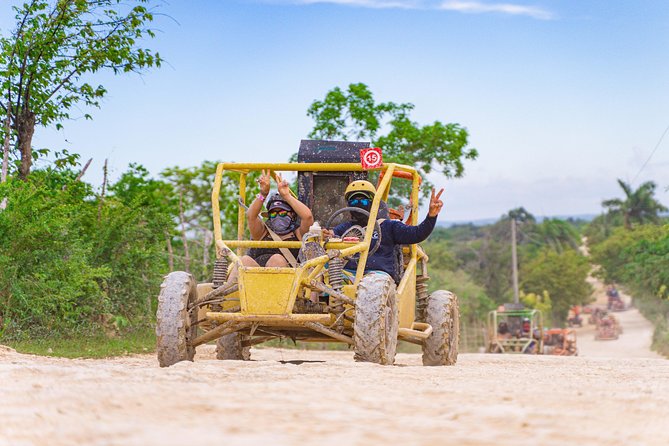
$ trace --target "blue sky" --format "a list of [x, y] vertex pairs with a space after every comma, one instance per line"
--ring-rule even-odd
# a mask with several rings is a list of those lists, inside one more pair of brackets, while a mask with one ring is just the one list
[[[230, 161], [285, 161], [313, 126], [305, 110], [332, 88], [359, 81], [368, 85], [378, 101], [413, 102], [413, 119], [423, 125], [436, 121], [459, 123], [469, 129], [471, 145], [481, 153], [478, 160], [466, 164], [465, 178], [449, 181], [435, 174], [430, 179], [446, 188], [443, 220], [463, 220], [496, 217], [519, 205], [538, 215], [600, 213], [602, 200], [621, 195], [616, 177], [638, 184], [649, 179], [658, 183], [658, 198], [669, 206], [669, 136], [657, 145], [669, 122], [669, 1], [561, 0], [437, 1], [429, 0], [169, 0], [157, 9], [166, 16], [157, 17], [158, 37], [146, 45], [158, 50], [167, 61], [163, 69], [150, 71], [141, 76], [100, 77], [109, 92], [100, 110], [92, 110], [93, 121], [78, 120], [66, 123], [64, 131], [38, 130], [35, 145], [69, 149], [95, 159], [86, 179], [99, 185], [103, 160], [109, 157], [112, 175], [118, 176], [131, 161], [143, 164], [154, 174], [171, 165], [191, 166], [209, 158]], [[0, 4], [0, 30], [4, 35], [12, 25], [11, 0]], [[655, 154], [641, 171], [655, 147]]]

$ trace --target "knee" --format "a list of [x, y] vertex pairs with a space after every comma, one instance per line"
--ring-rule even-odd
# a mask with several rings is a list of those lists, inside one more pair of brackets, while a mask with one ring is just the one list
[[241, 258], [241, 262], [244, 266], [255, 267], [256, 267], [260, 265], [251, 257], [247, 255], [245, 255]]
[[284, 267], [288, 266], [288, 262], [286, 260], [282, 255], [278, 254], [274, 254], [274, 255], [270, 257], [266, 264], [267, 267]]

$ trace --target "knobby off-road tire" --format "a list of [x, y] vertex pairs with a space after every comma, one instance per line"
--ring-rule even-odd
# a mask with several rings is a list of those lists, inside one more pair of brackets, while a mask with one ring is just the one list
[[362, 278], [358, 287], [356, 300], [354, 330], [354, 359], [358, 361], [371, 362], [383, 365], [393, 365], [397, 349], [399, 320], [395, 283], [391, 277], [384, 274], [371, 274]]
[[426, 311], [426, 322], [432, 326], [433, 330], [423, 346], [423, 353], [422, 360], [424, 366], [434, 366], [453, 365], [457, 362], [459, 335], [459, 309], [456, 295], [448, 291], [438, 290], [429, 295]]
[[243, 347], [242, 342], [248, 337], [239, 333], [232, 333], [223, 336], [217, 340], [216, 355], [217, 359], [222, 360], [250, 360], [250, 347]]
[[[158, 300], [156, 335], [157, 335], [157, 357], [161, 367], [168, 367], [178, 362], [188, 360], [193, 361], [195, 349], [190, 342], [196, 331], [193, 320], [189, 320], [188, 303], [196, 300], [197, 294], [196, 282], [190, 274], [182, 271], [177, 271], [168, 274], [162, 284]], [[198, 312], [193, 312], [195, 319]]]

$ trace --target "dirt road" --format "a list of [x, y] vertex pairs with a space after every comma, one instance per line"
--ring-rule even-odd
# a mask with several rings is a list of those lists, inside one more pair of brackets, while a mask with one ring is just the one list
[[216, 362], [210, 346], [203, 346], [194, 363], [180, 363], [168, 369], [160, 369], [152, 355], [102, 360], [74, 360], [34, 357], [0, 348], [0, 445], [119, 445], [252, 444], [315, 444], [322, 445], [365, 444], [552, 445], [669, 445], [666, 423], [669, 418], [669, 361], [662, 359], [626, 359], [462, 354], [456, 367], [422, 368], [419, 355], [398, 355], [398, 366], [390, 367], [354, 363], [350, 352], [337, 352], [255, 349], [253, 362]]
[[[100, 360], [73, 360], [28, 356], [0, 346], [0, 446], [43, 445], [129, 446], [211, 444], [242, 445], [355, 445], [396, 444], [417, 445], [440, 444], [513, 446], [576, 445], [669, 445], [669, 361], [649, 351], [652, 328], [635, 310], [618, 313], [626, 332], [616, 341], [594, 341], [593, 327], [579, 329], [580, 357], [465, 354], [454, 367], [422, 367], [419, 355], [399, 354], [394, 368], [354, 362], [350, 352], [253, 349], [254, 362], [216, 361], [211, 346], [200, 347], [194, 363], [180, 363], [168, 369], [160, 369], [152, 355]], [[601, 283], [593, 282], [601, 302]]]
[[[612, 313], [620, 322], [624, 331], [616, 341], [595, 341], [595, 326], [586, 324], [588, 315], [584, 315], [584, 326], [577, 330], [579, 354], [586, 357], [633, 358], [661, 358], [661, 356], [650, 349], [653, 335], [653, 326], [634, 307], [625, 311]], [[597, 279], [590, 277], [588, 280], [593, 287], [596, 306], [606, 310], [607, 299], [604, 285]], [[621, 291], [621, 296], [626, 305], [630, 305], [631, 297]]]

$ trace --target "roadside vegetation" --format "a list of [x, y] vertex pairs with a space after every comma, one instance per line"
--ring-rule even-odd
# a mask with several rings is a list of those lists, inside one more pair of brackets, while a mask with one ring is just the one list
[[655, 197], [656, 184], [650, 182], [644, 183], [634, 190], [628, 183], [618, 180], [625, 198], [608, 200], [602, 203], [608, 211], [593, 221], [584, 232], [588, 238], [593, 262], [601, 266], [599, 274], [605, 282], [622, 284], [633, 298], [633, 304], [654, 324], [653, 349], [669, 357], [669, 222], [666, 217], [662, 218], [660, 213], [668, 211]]
[[482, 346], [482, 332], [488, 312], [505, 303], [514, 302], [512, 277], [511, 234], [511, 218], [515, 218], [518, 225], [518, 254], [520, 301], [527, 306], [542, 310], [546, 325], [562, 326], [572, 305], [587, 303], [592, 290], [585, 280], [590, 267], [587, 259], [579, 253], [579, 222], [548, 219], [538, 222], [534, 216], [521, 207], [510, 211], [493, 224], [482, 226], [468, 224], [449, 227], [438, 227], [424, 246], [430, 258], [430, 289], [449, 289], [459, 296], [463, 337], [472, 336]]

